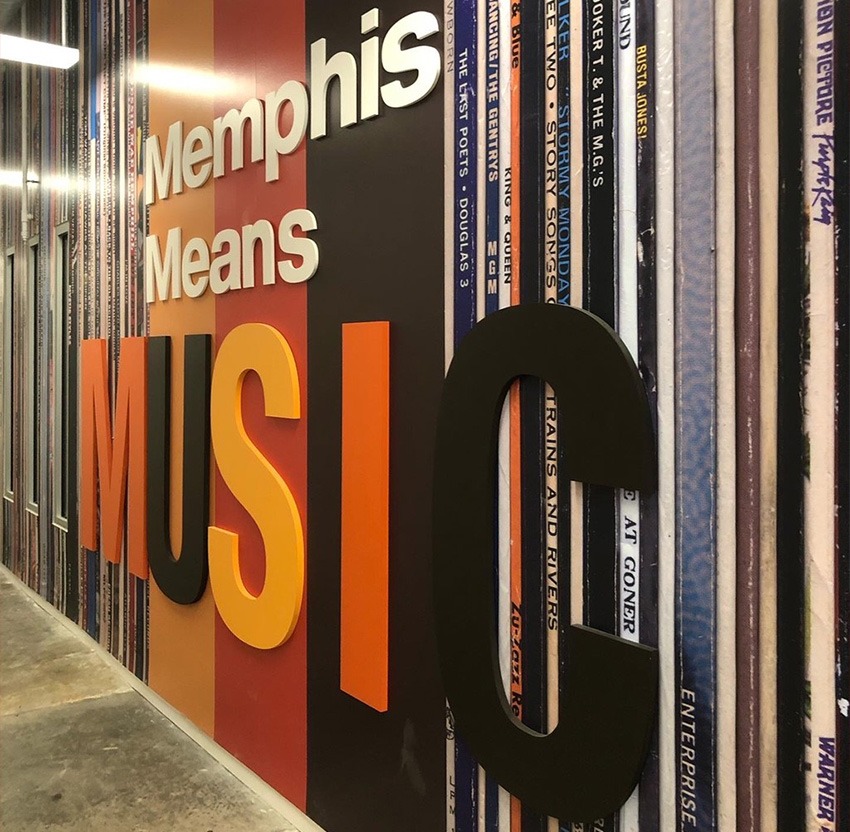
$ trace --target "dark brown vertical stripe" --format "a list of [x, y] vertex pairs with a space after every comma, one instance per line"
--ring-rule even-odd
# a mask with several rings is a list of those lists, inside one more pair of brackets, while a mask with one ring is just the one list
[[[437, 662], [431, 595], [431, 488], [435, 423], [443, 376], [443, 107], [442, 84], [419, 104], [398, 111], [383, 107], [378, 118], [340, 130], [338, 84], [331, 85], [327, 137], [307, 144], [307, 205], [317, 216], [320, 266], [308, 285], [309, 400], [310, 404], [307, 580], [308, 606], [319, 611], [308, 627], [308, 813], [329, 832], [436, 832], [445, 822], [445, 703]], [[390, 321], [390, 369], [389, 710], [383, 715], [340, 690], [340, 504], [342, 323], [373, 320]], [[343, 49], [360, 59], [360, 14], [369, 7], [342, 5], [336, 0], [310, 0], [307, 6], [307, 45], [326, 37], [328, 57]], [[443, 20], [440, 0], [390, 0], [381, 6], [381, 35], [401, 17], [421, 9]], [[440, 48], [443, 34], [437, 34], [427, 44]]]
[[760, 830], [760, 768], [759, 751], [760, 729], [759, 642], [760, 508], [760, 276], [759, 167], [759, 8], [757, 0], [742, 0], [735, 5], [735, 270], [736, 412], [736, 548], [737, 565], [736, 586], [736, 655], [737, 689], [736, 703], [737, 829]]

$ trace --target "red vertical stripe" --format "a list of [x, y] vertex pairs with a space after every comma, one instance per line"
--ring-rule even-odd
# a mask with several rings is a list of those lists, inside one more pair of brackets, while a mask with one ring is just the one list
[[[254, 650], [234, 637], [217, 615], [216, 628], [216, 740], [302, 810], [306, 807], [307, 749], [306, 642], [307, 614], [306, 603], [292, 639], [271, 651]], [[289, 284], [263, 285], [261, 260], [257, 251], [255, 287], [222, 294], [216, 301], [216, 334], [218, 345], [234, 327], [247, 322], [265, 322], [282, 332], [292, 348], [299, 371], [302, 408], [300, 420], [266, 419], [261, 387], [255, 374], [248, 375], [243, 390], [243, 418], [250, 438], [286, 481], [298, 504], [305, 530], [307, 521], [307, 287]], [[241, 0], [215, 0], [215, 65], [218, 83], [217, 115], [277, 89], [286, 80], [306, 81], [305, 13], [303, 0], [259, 0], [247, 5]], [[294, 154], [281, 159], [281, 176], [277, 182], [266, 184], [264, 164], [250, 162], [250, 141], [246, 141], [245, 168], [231, 172], [228, 147], [225, 175], [216, 180], [216, 229], [240, 228], [261, 219], [270, 221], [275, 228], [287, 211], [306, 207], [306, 150], [303, 144]], [[259, 531], [245, 509], [235, 500], [217, 474], [216, 487], [216, 525], [239, 533], [243, 579], [249, 589], [258, 593], [264, 579], [266, 557]]]
[[342, 460], [340, 688], [380, 712], [387, 711], [388, 686], [389, 472], [389, 322], [368, 322], [344, 324], [342, 328]]

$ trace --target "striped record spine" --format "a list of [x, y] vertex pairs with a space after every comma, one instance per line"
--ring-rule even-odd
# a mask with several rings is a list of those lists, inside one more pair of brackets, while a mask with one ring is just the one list
[[714, 142], [713, 49], [714, 3], [677, 0], [675, 5], [676, 65], [675, 80], [676, 112], [676, 301], [675, 360], [677, 446], [676, 451], [676, 547], [677, 551], [676, 594], [676, 757], [677, 831], [692, 828], [713, 832], [717, 829], [716, 780], [716, 518], [716, 346], [714, 246], [715, 152]]
[[[617, 57], [616, 68], [617, 90], [616, 122], [617, 148], [617, 239], [618, 252], [617, 321], [619, 335], [634, 360], [638, 360], [637, 185], [636, 90], [636, 9], [634, 0], [618, 0], [616, 22]], [[640, 495], [635, 490], [619, 490], [617, 497], [617, 580], [618, 600], [617, 619], [619, 635], [629, 641], [640, 642], [641, 587], [640, 558]], [[637, 787], [620, 812], [620, 828], [625, 832], [637, 832], [639, 821], [639, 790]]]
[[804, 187], [808, 237], [807, 256], [808, 290], [806, 309], [808, 318], [803, 380], [804, 424], [808, 454], [808, 469], [804, 484], [803, 503], [808, 629], [806, 678], [809, 690], [806, 829], [815, 832], [835, 829], [834, 804], [836, 714], [835, 663], [835, 395], [835, 270], [834, 165], [834, 3], [830, 0], [805, 0], [803, 81], [804, 87]]
[[[454, 217], [454, 308], [453, 313], [454, 350], [458, 347], [477, 320], [478, 244], [478, 23], [477, 0], [455, 0], [454, 15], [455, 59], [453, 96], [454, 100], [454, 171], [454, 195], [452, 204]], [[458, 832], [472, 832], [478, 828], [478, 767], [464, 739], [455, 733], [455, 827]]]
[[[655, 257], [655, 190], [656, 186], [655, 139], [655, 0], [637, 0], [635, 7], [635, 90], [636, 186], [638, 366], [647, 391], [655, 436], [658, 432], [657, 403], [657, 319]], [[640, 495], [640, 528], [639, 549], [640, 577], [638, 626], [641, 644], [658, 646], [658, 501], [657, 491]], [[639, 827], [642, 832], [659, 832], [659, 795], [658, 740], [656, 734], [642, 775], [639, 792]]]

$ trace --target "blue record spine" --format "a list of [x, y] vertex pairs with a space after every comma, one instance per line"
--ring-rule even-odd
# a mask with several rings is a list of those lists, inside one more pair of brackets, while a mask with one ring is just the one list
[[714, 62], [714, 3], [677, 0], [675, 13], [678, 54], [676, 80], [676, 320], [675, 343], [676, 409], [676, 621], [676, 781], [677, 830], [697, 829], [712, 832], [717, 829], [716, 780], [716, 428], [716, 330], [714, 240], [715, 231]]
[[[478, 235], [478, 19], [477, 0], [456, 0], [454, 23], [455, 40], [454, 107], [454, 346], [456, 349], [476, 322]], [[455, 732], [455, 827], [458, 832], [476, 832], [478, 818], [478, 768], [463, 738]]]

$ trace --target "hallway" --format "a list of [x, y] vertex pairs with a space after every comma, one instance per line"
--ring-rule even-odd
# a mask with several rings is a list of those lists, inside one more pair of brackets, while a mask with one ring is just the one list
[[35, 604], [5, 569], [0, 568], [0, 828], [6, 832], [41, 832], [46, 829], [73, 832], [287, 832], [296, 829], [128, 685], [87, 640], [77, 636]]

